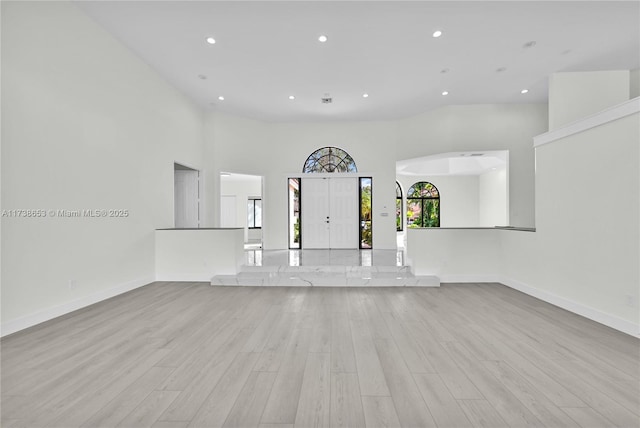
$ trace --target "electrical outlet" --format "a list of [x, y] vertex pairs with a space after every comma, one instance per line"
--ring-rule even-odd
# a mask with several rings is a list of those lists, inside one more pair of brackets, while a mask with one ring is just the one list
[[626, 306], [633, 307], [635, 307], [635, 303], [634, 299], [632, 295], [625, 295], [624, 298]]

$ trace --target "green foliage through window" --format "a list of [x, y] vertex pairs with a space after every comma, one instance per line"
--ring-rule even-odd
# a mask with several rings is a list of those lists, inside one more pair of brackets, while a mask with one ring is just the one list
[[301, 178], [288, 178], [288, 204], [289, 244], [289, 248], [301, 248], [300, 235], [300, 184]]
[[360, 246], [365, 249], [372, 248], [372, 178], [360, 178], [360, 230], [361, 242]]
[[402, 190], [398, 182], [396, 182], [396, 231], [403, 231], [403, 204], [402, 202], [403, 198], [402, 194]]
[[418, 182], [409, 188], [407, 195], [407, 227], [411, 228], [426, 227], [440, 227], [440, 195], [438, 190], [432, 183], [426, 182]]

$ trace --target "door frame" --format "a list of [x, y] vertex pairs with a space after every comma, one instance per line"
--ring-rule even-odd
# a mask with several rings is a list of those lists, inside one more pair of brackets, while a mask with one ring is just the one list
[[174, 227], [178, 229], [176, 214], [177, 207], [176, 201], [177, 191], [175, 183], [176, 172], [181, 171], [195, 176], [196, 188], [196, 193], [195, 198], [189, 198], [188, 204], [195, 204], [196, 221], [195, 228], [200, 228], [201, 220], [201, 199], [202, 191], [201, 187], [202, 183], [200, 170], [191, 167], [181, 162], [173, 161], [173, 174], [174, 180], [173, 184], [174, 204]]
[[[373, 231], [373, 188], [374, 174], [356, 172], [352, 173], [297, 173], [287, 174], [286, 177], [287, 200], [289, 201], [289, 179], [299, 179], [300, 215], [300, 245], [299, 249], [304, 249], [304, 244], [302, 236], [302, 219], [304, 214], [302, 204], [302, 194], [304, 190], [302, 180], [304, 178], [341, 178], [356, 178], [358, 187], [358, 237], [359, 235], [358, 249], [363, 249], [361, 236], [362, 232], [361, 225], [361, 210], [360, 206], [361, 202], [361, 198], [360, 179], [365, 178], [371, 179], [372, 191], [371, 199], [372, 201], [372, 211], [371, 226]], [[287, 227], [287, 240], [289, 249], [291, 249], [289, 246], [289, 215], [290, 211], [288, 205], [286, 221]], [[373, 249], [373, 238], [372, 241], [372, 245], [370, 249]]]

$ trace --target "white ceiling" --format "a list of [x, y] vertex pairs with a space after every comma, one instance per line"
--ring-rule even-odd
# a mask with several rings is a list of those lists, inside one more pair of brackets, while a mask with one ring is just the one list
[[220, 175], [222, 181], [231, 183], [232, 182], [244, 182], [261, 183], [262, 177], [260, 176], [243, 174], [237, 173], [221, 172]]
[[[212, 1], [78, 1], [77, 5], [152, 67], [169, 82], [203, 107], [268, 121], [380, 120], [405, 117], [448, 104], [547, 102], [547, 75], [561, 71], [588, 71], [614, 69], [634, 69], [640, 67], [640, 3], [636, 1], [617, 2], [609, 1], [470, 2], [400, 1], [362, 2], [358, 1], [234, 2]], [[333, 99], [333, 104], [322, 104], [319, 99], [328, 93]], [[316, 38], [325, 33], [330, 40], [321, 44]], [[204, 41], [209, 35], [217, 39], [214, 46]], [[445, 33], [439, 38], [431, 37], [436, 29]], [[535, 46], [527, 49], [522, 45], [535, 40]], [[525, 96], [520, 93], [524, 87], [530, 90]]]
[[396, 169], [397, 175], [414, 176], [425, 176], [480, 175], [493, 170], [501, 170], [506, 169], [508, 162], [508, 151], [474, 151], [470, 152], [453, 152], [399, 161], [396, 162]]

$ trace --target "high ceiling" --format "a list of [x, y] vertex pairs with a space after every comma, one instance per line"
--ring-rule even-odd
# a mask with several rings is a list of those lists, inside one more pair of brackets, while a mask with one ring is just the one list
[[[143, 59], [169, 82], [204, 108], [268, 121], [385, 120], [411, 116], [443, 105], [489, 103], [546, 103], [548, 75], [555, 72], [640, 68], [640, 2], [586, 1], [495, 2], [423, 1], [338, 2], [150, 1], [82, 1], [75, 3], [109, 32]], [[322, 97], [332, 97], [332, 104], [322, 104]], [[318, 41], [320, 34], [329, 37], [325, 44]], [[215, 38], [216, 44], [206, 43], [207, 36]], [[442, 37], [432, 37], [436, 30], [442, 31]]]
[[442, 176], [479, 175], [496, 170], [502, 170], [506, 168], [508, 164], [508, 151], [503, 150], [499, 151], [482, 151], [445, 153], [410, 159], [397, 161], [396, 164], [396, 171], [398, 175], [403, 176]]

